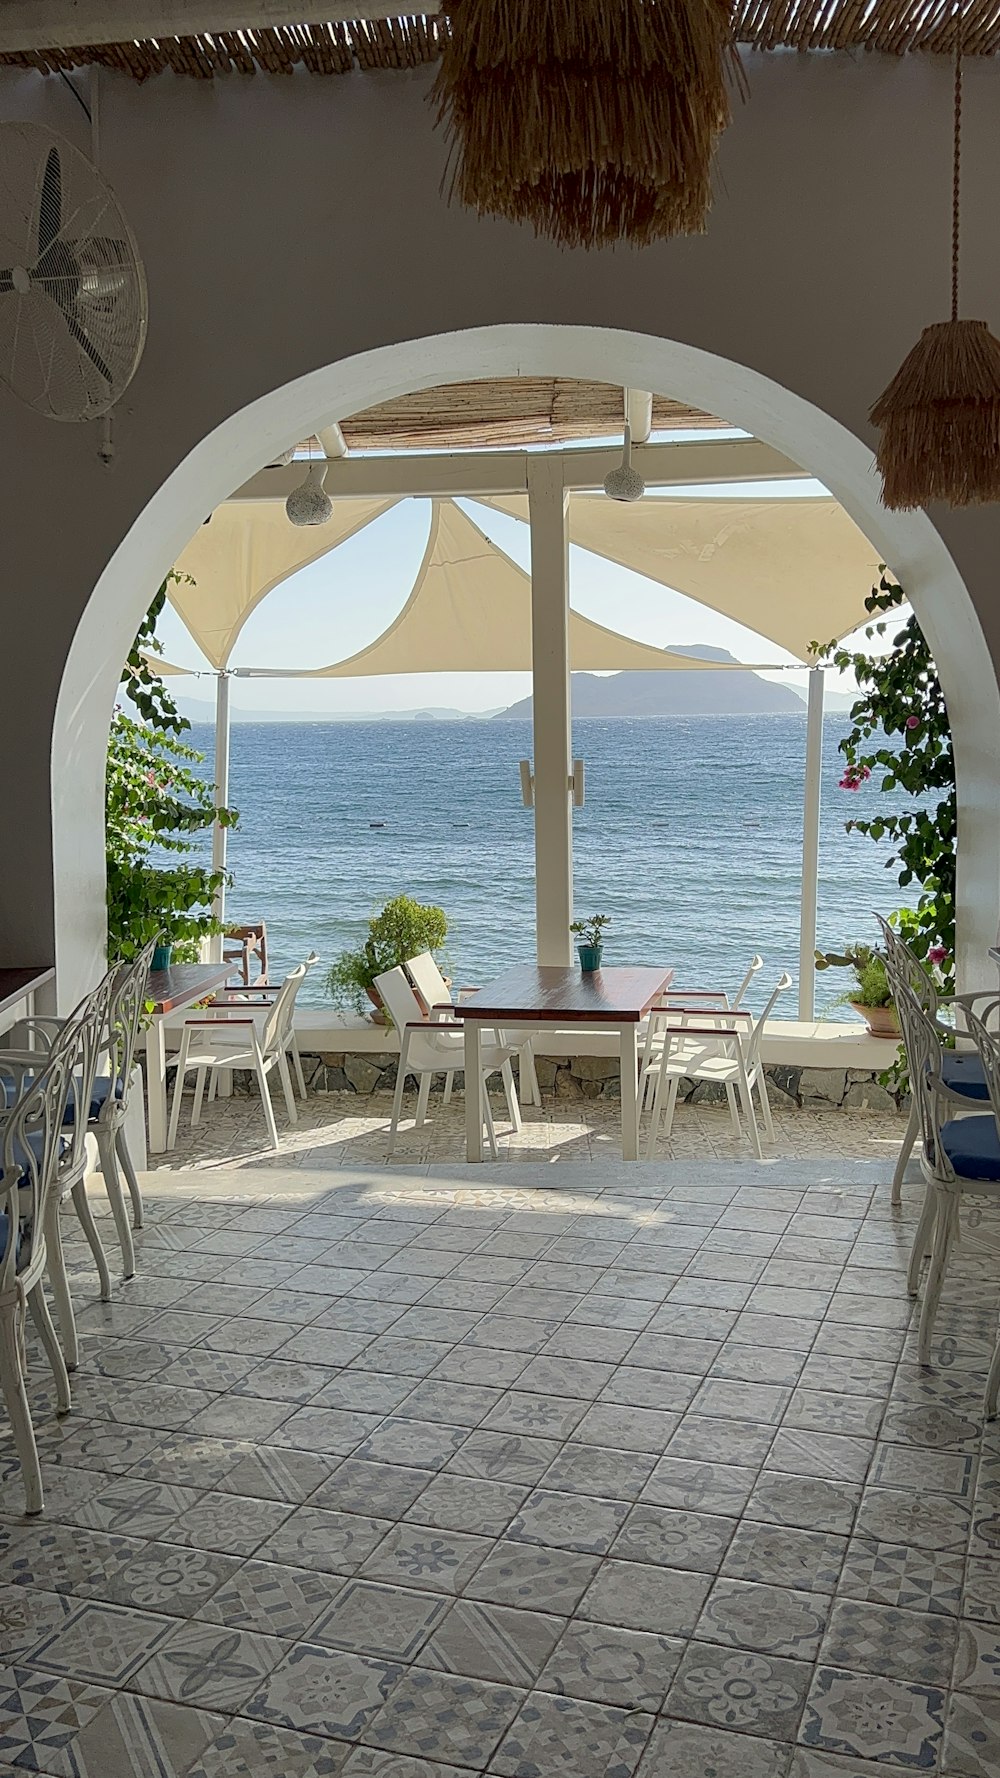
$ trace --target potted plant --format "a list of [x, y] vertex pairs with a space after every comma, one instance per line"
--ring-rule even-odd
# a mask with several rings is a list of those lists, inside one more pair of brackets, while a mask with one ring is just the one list
[[850, 1005], [864, 1020], [871, 1036], [898, 1040], [901, 1035], [883, 955], [868, 944], [859, 943], [846, 947], [842, 953], [816, 953], [815, 962], [818, 970], [834, 967], [847, 967], [854, 971], [856, 985], [842, 996], [842, 1003]]
[[326, 981], [327, 989], [336, 1003], [353, 1005], [358, 1012], [364, 1012], [366, 997], [375, 1009], [371, 1017], [377, 1022], [385, 1022], [385, 1015], [375, 982], [377, 976], [426, 951], [437, 952], [444, 944], [448, 930], [447, 919], [441, 907], [420, 903], [410, 896], [400, 895], [389, 900], [369, 921], [368, 936], [360, 947], [342, 952], [330, 968]]
[[601, 969], [604, 929], [611, 924], [611, 917], [603, 914], [572, 922], [570, 929], [572, 933], [578, 937], [578, 948], [581, 971], [588, 974]]

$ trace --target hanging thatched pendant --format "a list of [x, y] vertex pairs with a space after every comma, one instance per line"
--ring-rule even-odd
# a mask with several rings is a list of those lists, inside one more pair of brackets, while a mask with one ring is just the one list
[[876, 459], [884, 481], [883, 502], [889, 509], [908, 510], [939, 500], [957, 506], [1000, 500], [1000, 344], [983, 321], [959, 319], [961, 125], [963, 29], [962, 0], [956, 0], [952, 233], [952, 319], [929, 326], [871, 410], [870, 419], [880, 432]]
[[881, 430], [877, 461], [884, 480], [883, 502], [890, 509], [909, 510], [937, 499], [956, 506], [1000, 500], [1000, 344], [983, 321], [958, 319], [928, 326], [871, 412], [872, 422]]
[[446, 0], [447, 25], [441, 66], [433, 94], [452, 147], [452, 193], [477, 212], [533, 223], [536, 230], [566, 245], [594, 246], [624, 239], [641, 245], [659, 237], [703, 230], [711, 200], [711, 165], [717, 141], [729, 118], [728, 76], [737, 69], [726, 0], [462, 0]]

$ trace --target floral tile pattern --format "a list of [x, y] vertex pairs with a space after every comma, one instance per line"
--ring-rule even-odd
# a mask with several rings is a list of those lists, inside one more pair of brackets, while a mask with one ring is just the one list
[[813, 1669], [804, 1662], [717, 1647], [706, 1643], [690, 1642], [667, 1698], [666, 1713], [721, 1728], [730, 1728], [783, 1740], [790, 1739], [798, 1725]]
[[402, 1669], [342, 1651], [302, 1642], [294, 1646], [245, 1705], [247, 1715], [288, 1727], [346, 1739], [358, 1738], [380, 1708]]
[[944, 1723], [945, 1693], [937, 1688], [902, 1683], [887, 1679], [867, 1679], [860, 1684], [855, 1673], [821, 1666], [810, 1692], [800, 1738], [807, 1745], [872, 1760], [925, 1769], [937, 1764]]
[[[447, 1778], [888, 1778], [906, 1766], [946, 1778], [996, 1778], [1000, 1752], [1000, 1435], [981, 1421], [982, 1388], [997, 1329], [1000, 1209], [970, 1208], [942, 1301], [932, 1368], [919, 1366], [903, 1276], [918, 1193], [891, 1209], [886, 1166], [816, 1164], [800, 1120], [798, 1157], [755, 1165], [619, 1164], [605, 1138], [590, 1168], [507, 1161], [475, 1170], [426, 1159], [393, 1170], [314, 1154], [328, 1109], [305, 1105], [294, 1160], [240, 1167], [220, 1148], [202, 1169], [151, 1175], [137, 1277], [98, 1305], [89, 1256], [69, 1220], [65, 1234], [83, 1341], [71, 1417], [57, 1422], [32, 1332], [29, 1384], [46, 1488], [44, 1519], [0, 1518], [0, 1778]], [[9, 1430], [0, 1423], [0, 1476], [16, 1504], [19, 1469]], [[253, 1111], [237, 1097], [201, 1122], [202, 1141]]]

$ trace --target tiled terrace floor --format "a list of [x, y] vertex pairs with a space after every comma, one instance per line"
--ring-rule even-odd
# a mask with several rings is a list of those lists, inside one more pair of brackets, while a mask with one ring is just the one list
[[[299, 1123], [289, 1125], [278, 1093], [275, 1105], [283, 1166], [373, 1166], [385, 1162], [392, 1100], [388, 1092], [366, 1097], [350, 1094], [311, 1095], [299, 1108]], [[615, 1101], [592, 1099], [566, 1102], [547, 1095], [543, 1108], [524, 1106], [522, 1132], [511, 1131], [501, 1099], [493, 1099], [501, 1160], [554, 1162], [620, 1158], [620, 1110]], [[898, 1115], [839, 1110], [775, 1112], [776, 1143], [765, 1151], [773, 1155], [877, 1160], [896, 1157], [906, 1122]], [[191, 1128], [188, 1104], [184, 1106], [175, 1151], [153, 1158], [155, 1165], [178, 1169], [273, 1163], [259, 1098], [240, 1094], [207, 1107], [198, 1126]], [[465, 1161], [464, 1101], [459, 1095], [445, 1108], [439, 1095], [432, 1096], [428, 1121], [418, 1130], [413, 1126], [415, 1094], [407, 1097], [394, 1159], [403, 1165]], [[668, 1160], [740, 1160], [752, 1157], [747, 1137], [736, 1138], [725, 1107], [683, 1105], [678, 1108], [671, 1140], [659, 1144], [658, 1157]]]
[[224, 1171], [150, 1175], [139, 1275], [101, 1308], [86, 1269], [74, 1275], [85, 1344], [70, 1419], [53, 1422], [37, 1355], [30, 1372], [48, 1493], [44, 1520], [19, 1520], [20, 1481], [4, 1440], [0, 1572], [0, 1770], [98, 1778], [359, 1778], [632, 1778], [888, 1778], [903, 1768], [994, 1778], [1000, 1761], [1000, 1434], [981, 1425], [981, 1391], [996, 1332], [1000, 1225], [971, 1211], [942, 1306], [933, 1370], [919, 1371], [902, 1275], [918, 1187], [900, 1217], [870, 1164], [547, 1168], [507, 1163], [489, 1169]]

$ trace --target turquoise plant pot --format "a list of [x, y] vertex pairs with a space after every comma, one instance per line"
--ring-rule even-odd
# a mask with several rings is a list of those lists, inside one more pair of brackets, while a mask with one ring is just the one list
[[598, 971], [601, 967], [603, 947], [596, 945], [580, 944], [578, 948], [581, 971], [585, 973], [592, 973]]
[[172, 952], [172, 944], [160, 944], [155, 947], [150, 967], [152, 971], [163, 971], [170, 967]]

